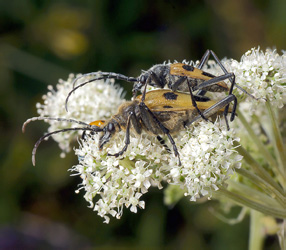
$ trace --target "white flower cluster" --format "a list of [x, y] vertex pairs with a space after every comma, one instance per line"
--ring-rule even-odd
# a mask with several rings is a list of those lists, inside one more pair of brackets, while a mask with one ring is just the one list
[[202, 196], [209, 195], [211, 190], [218, 190], [219, 186], [224, 184], [225, 182], [233, 172], [234, 167], [239, 168], [241, 164], [242, 156], [238, 155], [233, 144], [234, 141], [240, 141], [235, 136], [234, 130], [228, 130], [219, 122], [213, 123], [203, 121], [187, 130], [182, 132], [177, 140], [179, 145], [182, 164], [182, 166], [177, 165], [174, 158], [171, 158], [168, 168], [170, 172], [171, 183], [175, 184], [186, 190], [185, 196], [191, 196], [190, 200], [194, 201]]
[[[286, 97], [286, 55], [284, 51], [282, 55], [278, 54], [276, 50], [267, 49], [264, 53], [260, 48], [253, 48], [245, 53], [241, 58], [240, 62], [233, 59], [225, 59], [222, 61], [227, 70], [234, 73], [236, 78], [236, 83], [241, 87], [257, 98], [263, 101], [265, 97], [275, 107], [282, 108], [285, 103]], [[211, 71], [215, 74], [222, 74], [222, 70], [212, 61], [210, 61], [208, 71]], [[252, 105], [251, 110], [254, 110], [259, 103], [254, 98], [250, 98], [243, 94]], [[238, 90], [237, 94], [241, 94], [242, 92]], [[250, 109], [249, 105], [247, 109]]]
[[[158, 142], [154, 136], [150, 136], [146, 134], [139, 135], [131, 135], [130, 144], [127, 150], [121, 158], [117, 158], [112, 156], [107, 156], [107, 152], [111, 153], [116, 153], [122, 149], [124, 145], [125, 132], [121, 131], [105, 146], [103, 150], [99, 151], [98, 146], [99, 135], [95, 134], [81, 141], [80, 149], [75, 149], [79, 159], [79, 164], [71, 169], [82, 177], [82, 185], [80, 189], [84, 189], [85, 193], [84, 197], [89, 202], [91, 207], [108, 223], [110, 214], [119, 219], [122, 215], [124, 206], [128, 208], [133, 212], [137, 213], [137, 207], [144, 208], [145, 204], [140, 198], [147, 192], [150, 186], [156, 186], [162, 189], [162, 181], [166, 181], [169, 185], [178, 185], [184, 190], [186, 196], [190, 196], [190, 200], [194, 201], [198, 198], [206, 195], [210, 196], [212, 190], [217, 190], [232, 173], [234, 167], [239, 167], [242, 157], [238, 155], [233, 146], [233, 141], [238, 140], [234, 135], [233, 130], [227, 131], [217, 121], [215, 124], [203, 121], [196, 125], [183, 131], [174, 138], [180, 154], [182, 165], [178, 166], [178, 158], [174, 156], [173, 151], [171, 154]], [[94, 203], [97, 194], [101, 197]]]
[[[45, 102], [36, 104], [38, 114], [42, 117], [69, 118], [89, 123], [95, 120], [106, 119], [111, 117], [116, 112], [119, 105], [126, 100], [123, 99], [124, 96], [123, 89], [116, 85], [114, 85], [114, 79], [100, 80], [88, 84], [74, 92], [71, 96], [68, 104], [69, 112], [66, 112], [65, 107], [65, 101], [68, 94], [73, 88], [72, 83], [75, 78], [74, 74], [70, 74], [69, 78], [65, 81], [60, 79], [55, 90], [52, 86], [48, 86], [49, 92], [42, 97]], [[64, 152], [70, 152], [70, 143], [82, 132], [73, 131], [71, 132], [59, 133], [52, 136], [54, 140], [58, 142], [59, 146], [63, 152], [60, 156], [64, 157]], [[47, 132], [52, 132], [60, 129], [78, 127], [78, 124], [72, 123], [46, 120], [50, 125]], [[84, 76], [76, 82], [76, 86], [82, 83], [90, 80], [96, 76]], [[79, 77], [80, 75], [75, 76]]]
[[[169, 152], [159, 142], [155, 136], [151, 136], [143, 131], [141, 135], [131, 133], [129, 147], [121, 157], [108, 156], [107, 153], [112, 154], [117, 153], [125, 146], [125, 130], [115, 134], [102, 150], [98, 150], [98, 142], [101, 134], [90, 134], [80, 141], [80, 146], [75, 151], [80, 163], [70, 169], [74, 175], [79, 175], [83, 181], [78, 191], [82, 189], [85, 193], [84, 198], [89, 202], [91, 207], [108, 223], [111, 216], [118, 218], [122, 217], [124, 206], [136, 214], [138, 208], [145, 208], [145, 203], [142, 199], [142, 195], [147, 192], [152, 185], [161, 189], [163, 184], [176, 185], [182, 189], [192, 202], [203, 196], [211, 197], [212, 193], [225, 183], [232, 173], [235, 167], [240, 167], [241, 156], [237, 154], [233, 142], [238, 141], [233, 130], [228, 130], [218, 121], [214, 123], [202, 121], [173, 136], [179, 153], [182, 165], [178, 166], [178, 160], [173, 151]], [[120, 104], [124, 102], [122, 98], [122, 89], [115, 85], [113, 80], [100, 80], [80, 88], [70, 97], [69, 112], [65, 112], [65, 101], [68, 94], [72, 89], [73, 75], [66, 81], [60, 80], [55, 89], [49, 87], [50, 92], [43, 97], [45, 104], [37, 104], [39, 116], [67, 118], [83, 121], [88, 123], [95, 120], [108, 119], [115, 114]], [[54, 139], [58, 142], [61, 149], [67, 153], [70, 149], [70, 143], [79, 132], [67, 132], [54, 135]], [[65, 128], [77, 127], [77, 124], [55, 121], [47, 121], [50, 123], [49, 132]], [[79, 79], [77, 85], [89, 80], [92, 76], [87, 76]], [[166, 136], [165, 141], [169, 148], [173, 148]]]
[[[159, 146], [144, 135], [140, 136], [131, 136], [130, 140], [130, 144], [123, 159], [110, 156], [106, 156], [106, 151], [113, 153], [119, 152], [124, 147], [124, 139], [125, 133], [121, 131], [113, 137], [111, 142], [107, 144], [103, 150], [99, 151], [98, 146], [99, 135], [95, 134], [81, 141], [80, 148], [75, 152], [79, 159], [79, 164], [73, 167], [72, 170], [78, 173], [82, 179], [82, 187], [85, 191], [85, 198], [99, 215], [105, 218], [105, 222], [108, 223], [109, 219], [108, 215], [116, 216], [119, 220], [123, 212], [123, 205], [130, 208], [131, 212], [137, 212], [137, 207], [144, 208], [146, 203], [139, 200], [142, 194], [146, 193], [151, 185], [157, 185], [160, 189], [162, 177], [156, 174], [155, 165], [152, 169], [150, 164], [157, 162], [158, 164], [163, 161], [162, 157], [164, 149], [161, 145]], [[102, 197], [94, 205], [93, 200], [97, 194]]]

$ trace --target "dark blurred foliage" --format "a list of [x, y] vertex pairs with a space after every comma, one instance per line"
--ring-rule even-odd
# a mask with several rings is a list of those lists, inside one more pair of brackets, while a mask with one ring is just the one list
[[[200, 59], [206, 49], [213, 49], [220, 58], [229, 57], [237, 59], [250, 48], [259, 46], [263, 49], [276, 46], [278, 50], [285, 49], [286, 39], [286, 0], [242, 0], [238, 1], [220, 0], [197, 0], [133, 1], [129, 0], [83, 1], [14, 0], [10, 1], [1, 0], [0, 5], [0, 89], [1, 144], [0, 248], [55, 248], [64, 249], [68, 248], [119, 247], [131, 248], [138, 247], [159, 247], [189, 249], [246, 249], [248, 238], [248, 218], [244, 219], [242, 223], [231, 226], [220, 221], [209, 212], [209, 207], [216, 206], [213, 201], [198, 205], [184, 199], [171, 209], [163, 205], [163, 191], [153, 190], [143, 197], [146, 202], [146, 208], [133, 215], [126, 210], [121, 220], [112, 219], [109, 225], [103, 224], [102, 219], [89, 209], [81, 194], [77, 195], [73, 193], [81, 179], [71, 176], [67, 170], [78, 161], [71, 152], [64, 160], [59, 157], [60, 151], [52, 140], [41, 144], [37, 156], [37, 167], [31, 165], [31, 151], [34, 143], [44, 132], [46, 128], [43, 122], [36, 122], [30, 125], [25, 134], [20, 133], [23, 120], [36, 115], [35, 103], [46, 93], [48, 84], [56, 85], [58, 78], [66, 79], [70, 72], [113, 71], [136, 77], [144, 69], [167, 60]], [[267, 238], [265, 250], [277, 248], [276, 238]], [[128, 92], [130, 97], [131, 84], [122, 83]], [[234, 217], [240, 212], [235, 210], [227, 216]]]

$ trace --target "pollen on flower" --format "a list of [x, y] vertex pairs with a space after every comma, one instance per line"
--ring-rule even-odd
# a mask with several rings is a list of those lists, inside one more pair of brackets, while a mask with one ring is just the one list
[[[70, 74], [69, 78], [65, 81], [61, 79], [59, 81], [55, 88], [48, 86], [49, 92], [42, 97], [44, 103], [37, 103], [36, 106], [38, 114], [42, 117], [70, 118], [88, 123], [95, 120], [107, 119], [116, 112], [119, 105], [125, 101], [123, 98], [124, 96], [123, 89], [114, 84], [114, 79], [99, 80], [86, 85], [86, 86], [77, 90], [71, 97], [69, 103], [69, 112], [66, 112], [65, 107], [65, 101], [68, 94], [73, 88], [72, 83], [75, 78], [74, 74]], [[54, 140], [58, 142], [59, 146], [63, 152], [60, 157], [64, 157], [66, 152], [70, 152], [70, 143], [82, 132], [73, 131], [71, 132], [60, 133], [52, 136]], [[79, 126], [71, 123], [47, 120], [46, 122], [50, 124], [48, 131], [49, 132], [65, 128], [71, 128]], [[77, 85], [92, 79], [91, 75], [78, 79]]]

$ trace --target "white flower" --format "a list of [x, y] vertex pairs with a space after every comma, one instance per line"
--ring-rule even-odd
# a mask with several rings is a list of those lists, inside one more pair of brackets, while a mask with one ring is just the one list
[[[277, 113], [278, 109], [282, 108], [286, 102], [286, 54], [279, 55], [276, 50], [267, 49], [264, 53], [260, 48], [253, 48], [245, 53], [242, 57], [240, 62], [233, 59], [223, 59], [222, 62], [227, 70], [234, 73], [237, 85], [241, 87], [257, 98], [261, 98], [258, 100], [250, 97], [234, 86], [234, 92], [238, 99], [238, 106], [239, 110], [243, 115], [249, 124], [253, 127], [253, 131], [258, 135], [260, 139], [265, 140], [265, 130], [269, 136], [270, 135], [271, 121], [265, 105], [265, 99], [268, 101]], [[238, 117], [231, 126], [236, 129], [237, 135], [244, 141], [244, 145], [248, 145], [252, 152], [260, 153], [249, 136], [245, 129], [243, 129]], [[214, 74], [215, 75], [222, 75], [222, 70], [212, 59], [204, 69], [205, 70]]]
[[[116, 153], [122, 149], [124, 145], [125, 132], [122, 131], [116, 134], [105, 146], [102, 151], [98, 150], [98, 141], [100, 135], [96, 134], [88, 136], [81, 143], [80, 147], [76, 149], [76, 153], [79, 157], [79, 164], [71, 169], [83, 178], [81, 189], [85, 190], [85, 199], [98, 211], [98, 215], [105, 218], [105, 222], [109, 223], [107, 217], [110, 215], [120, 219], [123, 212], [123, 207], [130, 208], [130, 211], [136, 213], [138, 208], [145, 208], [145, 202], [141, 199], [143, 194], [147, 192], [151, 185], [156, 186], [160, 189], [162, 187], [161, 182], [166, 182], [172, 185], [179, 185], [194, 202], [199, 197], [207, 195], [210, 196], [212, 190], [217, 190], [229, 177], [233, 171], [233, 167], [238, 166], [241, 158], [236, 152], [233, 146], [233, 141], [237, 140], [232, 130], [226, 131], [219, 122], [213, 123], [204, 121], [183, 131], [174, 137], [175, 141], [180, 153], [182, 165], [178, 166], [178, 159], [172, 151], [171, 155], [156, 139], [156, 137], [148, 135], [143, 132], [140, 136], [136, 135], [130, 135], [130, 143], [127, 150], [122, 157], [118, 158], [111, 156], [107, 156], [107, 152], [112, 154]], [[93, 201], [97, 196], [100, 197], [94, 205]]]
[[[98, 215], [105, 217], [109, 215], [116, 216], [116, 218], [120, 218], [123, 212], [123, 206], [130, 207], [131, 212], [137, 212], [137, 207], [144, 208], [146, 204], [140, 198], [142, 194], [147, 192], [151, 185], [161, 181], [159, 177], [154, 174], [149, 162], [154, 161], [159, 157], [165, 149], [157, 144], [152, 142], [148, 137], [142, 134], [139, 138], [136, 136], [131, 136], [131, 142], [125, 154], [125, 158], [118, 158], [111, 156], [106, 156], [106, 152], [115, 153], [121, 150], [124, 145], [124, 140], [125, 132], [121, 131], [110, 141], [102, 151], [98, 151], [98, 145], [99, 135], [87, 136], [86, 140], [82, 140], [80, 148], [76, 150], [76, 155], [80, 156], [78, 165], [74, 166], [72, 170], [85, 177], [82, 183], [82, 187], [85, 191], [85, 199], [93, 205], [92, 199], [99, 194], [101, 198], [94, 204], [94, 210], [98, 211]], [[110, 209], [107, 209], [106, 204], [110, 204]], [[129, 157], [136, 160], [130, 160]]]
[[[242, 95], [249, 103], [248, 109], [253, 112], [256, 111], [257, 106], [261, 104], [265, 98], [270, 101], [274, 108], [275, 107], [282, 108], [285, 103], [286, 97], [286, 55], [284, 51], [282, 55], [278, 54], [276, 50], [267, 49], [264, 53], [260, 48], [253, 48], [245, 53], [241, 58], [240, 62], [233, 59], [225, 59], [221, 61], [225, 67], [229, 72], [234, 72], [236, 83], [241, 87], [257, 98], [261, 98], [260, 101], [251, 98], [235, 88], [235, 92], [238, 97]], [[217, 75], [221, 75], [222, 71], [219, 66], [212, 61], [210, 61], [208, 66], [211, 68], [206, 68], [204, 69]]]
[[240, 167], [239, 163], [243, 158], [236, 153], [232, 142], [240, 140], [236, 137], [233, 130], [227, 131], [219, 122], [213, 123], [203, 121], [196, 126], [192, 127], [186, 131], [182, 131], [176, 139], [179, 145], [182, 165], [180, 166], [176, 163], [175, 158], [171, 158], [169, 165], [170, 171], [170, 177], [172, 177], [170, 184], [178, 185], [187, 190], [186, 191], [185, 195], [191, 196], [191, 200], [195, 201], [199, 197], [209, 194], [208, 190], [215, 190], [226, 181], [233, 172], [233, 167]]
[[[68, 104], [69, 112], [66, 112], [65, 107], [65, 101], [68, 94], [73, 88], [72, 83], [75, 77], [71, 73], [69, 77], [66, 81], [60, 79], [55, 90], [52, 86], [48, 86], [49, 92], [45, 95], [43, 97], [44, 102], [36, 105], [38, 114], [42, 117], [70, 118], [88, 123], [97, 120], [110, 118], [114, 114], [115, 114], [119, 105], [126, 100], [123, 99], [124, 94], [123, 89], [116, 85], [114, 85], [114, 79], [100, 80], [90, 83], [79, 89], [73, 93]], [[63, 152], [70, 152], [70, 144], [76, 137], [82, 133], [82, 131], [73, 131], [52, 135], [53, 139], [59, 143], [59, 146]], [[69, 128], [78, 127], [78, 124], [48, 120], [49, 125], [48, 132], [50, 132], [69, 127]], [[91, 75], [80, 78], [77, 82], [77, 85], [84, 82], [92, 79]]]
[[240, 86], [244, 88], [258, 98], [267, 98], [271, 103], [275, 107], [281, 108], [285, 104], [286, 90], [286, 56], [284, 52], [280, 57], [276, 50], [268, 49], [264, 52], [259, 49], [254, 48], [246, 53], [242, 56], [240, 64], [234, 60], [230, 63], [230, 71], [236, 75], [236, 81]]

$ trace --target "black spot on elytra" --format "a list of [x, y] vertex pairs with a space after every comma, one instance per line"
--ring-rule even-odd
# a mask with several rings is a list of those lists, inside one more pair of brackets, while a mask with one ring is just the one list
[[202, 75], [213, 78], [214, 76], [215, 78], [215, 76], [207, 72], [204, 72], [203, 70]]
[[178, 95], [173, 92], [167, 92], [162, 95], [166, 98], [164, 99], [171, 100], [176, 100]]
[[162, 107], [164, 108], [174, 108], [171, 106], [166, 105], [164, 106]]
[[210, 98], [205, 96], [201, 96], [195, 95], [194, 96], [195, 101], [204, 102], [210, 101]]
[[190, 65], [184, 65], [182, 66], [183, 68], [184, 69], [188, 71], [194, 71], [194, 67]]

